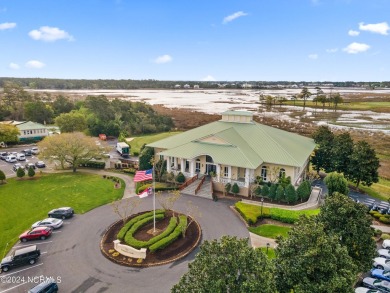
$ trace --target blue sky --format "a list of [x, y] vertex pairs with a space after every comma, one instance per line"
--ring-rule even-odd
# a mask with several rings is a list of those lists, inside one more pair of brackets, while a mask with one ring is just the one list
[[78, 79], [133, 79], [245, 81], [250, 80], [276, 81], [280, 80], [299, 81], [382, 81], [390, 79], [390, 0], [193, 0], [144, 1], [116, 0], [0, 0], [0, 76], [7, 77], [73, 78]]

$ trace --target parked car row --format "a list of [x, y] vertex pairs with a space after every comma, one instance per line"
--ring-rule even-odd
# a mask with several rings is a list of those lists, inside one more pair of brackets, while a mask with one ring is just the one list
[[13, 165], [13, 169], [15, 172], [20, 168], [25, 168], [27, 171], [30, 168], [36, 169], [37, 168], [45, 168], [46, 166], [44, 162], [42, 161], [37, 161], [35, 164], [31, 163], [27, 163], [24, 167], [19, 163], [17, 163]]
[[382, 244], [383, 249], [378, 249], [377, 251], [378, 257], [374, 258], [373, 268], [370, 272], [370, 276], [363, 279], [362, 284], [363, 287], [359, 287], [355, 289], [355, 293], [373, 293], [390, 292], [390, 251], [387, 249], [390, 248], [390, 240], [385, 240]]
[[[48, 218], [36, 222], [32, 224], [31, 229], [24, 232], [19, 236], [20, 242], [26, 242], [30, 240], [35, 240], [37, 239], [44, 240], [51, 236], [54, 229], [62, 227], [64, 219], [72, 217], [74, 214], [74, 210], [70, 207], [61, 207], [63, 208], [54, 209], [48, 212]], [[26, 264], [34, 264], [38, 259], [40, 255], [40, 250], [34, 245], [23, 248], [17, 249], [8, 256], [3, 259], [0, 264], [0, 271], [6, 272], [12, 268]]]

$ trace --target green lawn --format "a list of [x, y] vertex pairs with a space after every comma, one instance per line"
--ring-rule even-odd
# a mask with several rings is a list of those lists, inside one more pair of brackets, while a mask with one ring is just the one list
[[131, 146], [131, 151], [132, 153], [136, 152], [140, 152], [140, 148], [145, 144], [151, 143], [180, 133], [181, 132], [162, 132], [164, 133], [152, 134], [137, 136], [135, 136], [133, 140], [129, 143]]
[[267, 255], [269, 259], [274, 259], [275, 257], [275, 249], [270, 247], [269, 246], [268, 251], [266, 247], [260, 247], [261, 250]]
[[[359, 185], [359, 189], [371, 196], [378, 199], [385, 201], [387, 201], [390, 197], [390, 180], [385, 179], [383, 178], [379, 178], [379, 182], [373, 184], [369, 187], [365, 186], [361, 184]], [[355, 186], [356, 184], [349, 182], [350, 185]]]
[[275, 225], [269, 224], [265, 224], [255, 227], [249, 227], [249, 231], [260, 236], [266, 237], [269, 238], [276, 239], [277, 236], [287, 237], [289, 232], [291, 228], [289, 227]]
[[[84, 213], [94, 208], [113, 201], [122, 197], [124, 192], [124, 183], [122, 182], [120, 189], [115, 189], [112, 181], [97, 175], [82, 173], [60, 173], [58, 174], [44, 174], [39, 179], [38, 177], [34, 180], [26, 180], [20, 181], [14, 178], [8, 179], [6, 184], [0, 186], [0, 257], [2, 257], [5, 250], [8, 251], [11, 246], [17, 241], [20, 234], [31, 226], [34, 222], [47, 217], [47, 213], [52, 209], [64, 206], [74, 207], [75, 213]], [[6, 247], [7, 241], [10, 244]]]
[[[363, 101], [365, 102], [360, 102], [342, 103], [337, 105], [337, 110], [353, 110], [370, 111], [368, 110], [379, 112], [389, 112], [390, 104], [390, 102], [381, 102]], [[322, 103], [317, 103], [317, 107], [315, 102], [314, 102], [310, 100], [306, 101], [306, 107], [309, 107], [322, 109], [323, 107]], [[285, 100], [284, 105], [290, 105], [303, 106], [304, 103], [303, 100], [298, 100], [296, 101], [286, 101]], [[330, 107], [329, 106], [327, 102], [325, 105], [325, 109], [334, 109], [334, 105], [332, 103]], [[280, 105], [277, 103], [274, 107], [278, 107]]]

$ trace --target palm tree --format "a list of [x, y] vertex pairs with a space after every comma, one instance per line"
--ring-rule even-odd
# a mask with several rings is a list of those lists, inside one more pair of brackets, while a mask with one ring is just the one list
[[311, 96], [312, 94], [308, 89], [307, 87], [303, 87], [302, 92], [301, 90], [300, 96], [303, 100], [304, 101], [303, 108], [304, 109], [305, 109], [306, 103], [307, 98]]

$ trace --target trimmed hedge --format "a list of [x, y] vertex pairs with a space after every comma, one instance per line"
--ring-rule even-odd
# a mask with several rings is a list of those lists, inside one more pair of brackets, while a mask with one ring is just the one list
[[91, 162], [88, 162], [80, 164], [80, 166], [85, 167], [99, 169], [104, 169], [105, 167], [105, 162], [93, 161], [89, 161]]
[[[270, 218], [281, 222], [294, 224], [298, 220], [300, 215], [304, 215], [309, 216], [317, 215], [319, 213], [319, 209], [311, 210], [304, 210], [300, 211], [288, 210], [277, 208], [273, 208], [263, 207], [263, 218]], [[237, 202], [235, 205], [236, 210], [240, 213], [246, 222], [251, 225], [256, 223], [261, 216], [261, 206], [242, 203], [243, 202]]]
[[185, 215], [180, 215], [179, 218], [179, 223], [175, 229], [171, 234], [155, 243], [149, 247], [150, 252], [154, 252], [157, 250], [162, 249], [166, 247], [175, 241], [181, 236], [183, 231], [183, 227], [187, 227], [187, 216]]
[[390, 235], [385, 233], [384, 232], [381, 236], [382, 241], [383, 240], [387, 240], [390, 239]]
[[[148, 217], [153, 216], [153, 211], [151, 211], [137, 216], [133, 218], [124, 225], [118, 233], [117, 235], [117, 239], [122, 240], [124, 240], [125, 235], [127, 232], [132, 226], [132, 225], [141, 220]], [[160, 209], [155, 211], [157, 216], [157, 214], [165, 213], [165, 211]]]
[[[237, 210], [248, 224], [255, 224], [257, 221], [261, 216], [261, 206], [253, 205], [240, 202], [237, 202], [235, 205], [236, 210]], [[270, 209], [267, 207], [263, 207], [263, 217], [265, 218], [269, 218], [270, 216]]]
[[136, 171], [134, 168], [125, 168], [127, 169], [122, 169], [123, 172], [129, 174], [135, 175]]
[[[132, 243], [134, 239], [133, 235], [138, 229], [152, 221], [153, 221], [154, 217], [153, 214], [152, 216], [145, 218], [133, 224], [130, 228], [125, 235], [124, 240], [128, 245], [133, 246]], [[165, 214], [156, 214], [155, 218], [156, 220], [160, 220], [164, 218], [165, 216]], [[135, 247], [136, 248], [143, 248], [141, 247]]]
[[[178, 188], [179, 187], [169, 186], [168, 186], [164, 183], [156, 182], [155, 185], [155, 191], [162, 191], [177, 190]], [[137, 189], [136, 187], [136, 193], [138, 194], [142, 192], [148, 188], [151, 187], [153, 187], [153, 185], [151, 182], [150, 184], [146, 184], [138, 187]]]
[[271, 219], [286, 223], [288, 223], [292, 224], [298, 221], [299, 217], [302, 215], [310, 216], [314, 216], [318, 214], [320, 210], [319, 209], [313, 210], [300, 210], [296, 211], [292, 210], [288, 210], [277, 208], [271, 208]]
[[177, 226], [177, 218], [173, 216], [170, 220], [169, 224], [165, 230], [160, 234], [152, 238], [147, 241], [144, 241], [138, 240], [133, 237], [127, 237], [127, 233], [126, 236], [126, 243], [131, 246], [138, 249], [143, 248], [147, 248], [153, 244], [166, 237], [172, 233], [175, 229]]
[[379, 218], [379, 221], [386, 224], [390, 224], [390, 218], [389, 217], [385, 217], [383, 216]]

